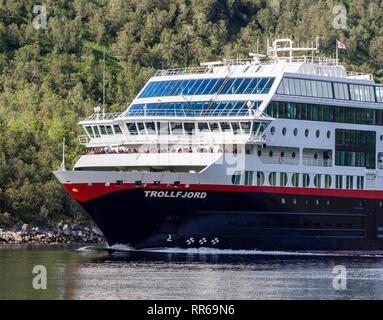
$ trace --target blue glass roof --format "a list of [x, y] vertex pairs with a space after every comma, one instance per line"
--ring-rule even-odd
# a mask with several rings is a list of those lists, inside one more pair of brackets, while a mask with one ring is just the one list
[[159, 97], [164, 96], [191, 95], [201, 95], [216, 94], [217, 92], [220, 94], [268, 94], [275, 78], [232, 78], [227, 81], [223, 87], [221, 87], [225, 79], [219, 78], [221, 79], [208, 79], [186, 80], [157, 81], [149, 82], [138, 98]]
[[[199, 102], [177, 102], [161, 103], [135, 104], [131, 105], [125, 115], [126, 117], [141, 116], [167, 116], [194, 117], [204, 117], [227, 116], [245, 116], [249, 115], [249, 108], [247, 105], [247, 101], [219, 101], [215, 102], [205, 101]], [[253, 109], [258, 108], [262, 101], [253, 101], [254, 104]], [[146, 113], [144, 112], [146, 107]]]

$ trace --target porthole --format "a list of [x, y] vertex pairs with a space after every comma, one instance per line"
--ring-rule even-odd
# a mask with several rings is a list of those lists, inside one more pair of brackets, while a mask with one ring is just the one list
[[261, 150], [258, 150], [258, 156], [260, 157], [262, 153]]
[[281, 198], [281, 203], [284, 204], [286, 203], [286, 199], [285, 198]]
[[317, 159], [318, 157], [317, 153], [314, 154], [314, 159]]
[[293, 202], [294, 205], [297, 204], [297, 198], [296, 200], [294, 197]]
[[316, 199], [315, 202], [316, 205], [318, 206], [320, 204], [319, 199]]
[[382, 141], [383, 139], [383, 135], [380, 135], [380, 141]]
[[331, 136], [331, 132], [329, 129], [327, 132], [327, 138], [329, 139]]
[[320, 130], [316, 130], [316, 137], [319, 138], [320, 136]]
[[284, 157], [284, 152], [282, 151], [280, 155], [282, 157]]
[[305, 129], [305, 136], [308, 137], [309, 133], [309, 129]]
[[271, 127], [270, 132], [272, 135], [275, 133], [275, 127]]
[[293, 132], [294, 136], [297, 136], [298, 133], [298, 129], [296, 127]]
[[295, 152], [292, 152], [292, 158], [294, 159], [296, 156]]
[[270, 157], [274, 156], [273, 155], [273, 151], [270, 151], [269, 154]]
[[282, 130], [282, 134], [285, 135], [286, 135], [287, 130], [285, 126]]

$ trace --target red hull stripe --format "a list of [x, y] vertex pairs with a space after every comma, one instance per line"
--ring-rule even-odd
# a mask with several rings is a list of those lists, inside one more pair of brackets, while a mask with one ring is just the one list
[[77, 200], [84, 202], [108, 193], [126, 189], [150, 189], [173, 190], [198, 191], [221, 191], [244, 192], [269, 193], [283, 194], [320, 196], [337, 197], [362, 198], [369, 199], [383, 199], [383, 191], [369, 190], [353, 190], [335, 189], [313, 188], [285, 187], [255, 186], [223, 185], [203, 185], [199, 184], [187, 185], [183, 184], [177, 187], [169, 186], [165, 183], [155, 187], [151, 184], [142, 185], [138, 187], [131, 183], [125, 183], [121, 186], [117, 186], [114, 182], [108, 186], [103, 183], [93, 183], [91, 186], [85, 183], [79, 184], [72, 183], [74, 184], [64, 184], [64, 186], [73, 197]]

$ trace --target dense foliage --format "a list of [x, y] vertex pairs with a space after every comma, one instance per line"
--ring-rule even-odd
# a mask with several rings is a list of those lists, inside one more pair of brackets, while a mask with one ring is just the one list
[[249, 52], [259, 51], [264, 52], [267, 38], [291, 37], [303, 44], [320, 36], [321, 51], [329, 56], [335, 53], [335, 39], [339, 39], [347, 46], [347, 50], [341, 52], [341, 58], [350, 69], [372, 72], [378, 80], [383, 74], [383, 1], [350, 0], [342, 1], [347, 9], [347, 28], [343, 30], [334, 30], [332, 8], [340, 2], [301, 0], [75, 0], [46, 0], [41, 3], [47, 10], [47, 29], [35, 30], [31, 21], [37, 14], [33, 13], [34, 0], [0, 0], [0, 224], [27, 222], [42, 223], [64, 218], [77, 219], [81, 217], [79, 207], [58, 183], [52, 173], [61, 163], [61, 145], [64, 136], [67, 143], [67, 166], [72, 167], [82, 149], [76, 137], [82, 130], [75, 124], [82, 118], [92, 113], [94, 107], [102, 102], [102, 80], [103, 52], [106, 52], [106, 101], [109, 111], [123, 110], [157, 68], [196, 65], [203, 61], [232, 57], [247, 57]]

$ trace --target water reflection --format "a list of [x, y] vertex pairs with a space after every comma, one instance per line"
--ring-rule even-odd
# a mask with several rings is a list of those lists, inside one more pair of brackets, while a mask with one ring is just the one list
[[[222, 252], [169, 250], [155, 251], [137, 251], [115, 252], [110, 256], [104, 248], [90, 247], [78, 250], [78, 246], [49, 246], [9, 246], [0, 248], [0, 299], [383, 299], [383, 257], [355, 257], [288, 254]], [[33, 290], [32, 285], [32, 268], [38, 264], [45, 265], [48, 271], [48, 290]], [[334, 290], [332, 284], [334, 275], [332, 271], [335, 265], [344, 265], [347, 269], [347, 290], [341, 291]]]

